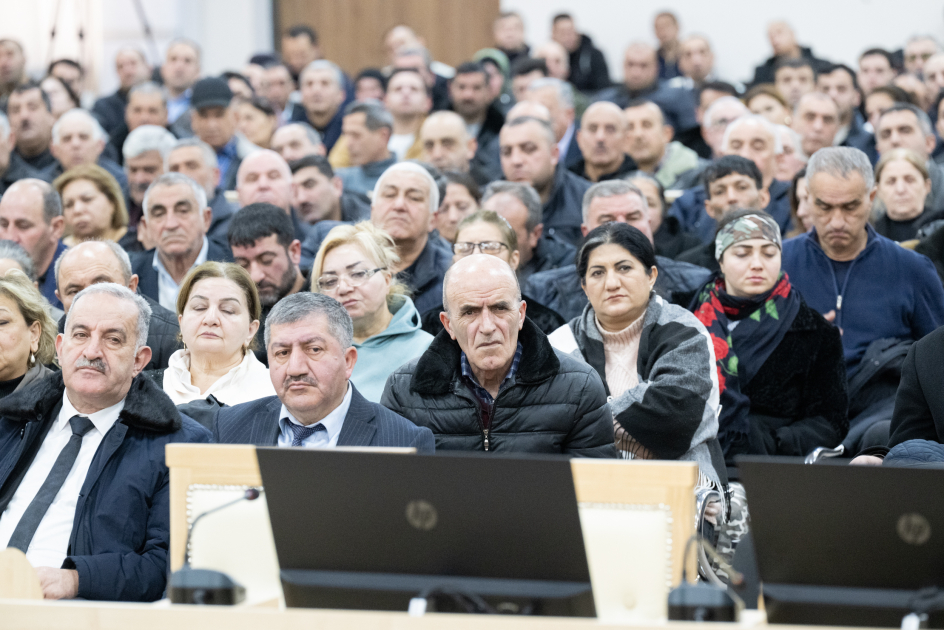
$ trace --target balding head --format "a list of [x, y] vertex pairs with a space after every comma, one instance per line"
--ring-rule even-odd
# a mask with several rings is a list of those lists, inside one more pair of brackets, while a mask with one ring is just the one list
[[448, 111], [440, 111], [432, 114], [425, 120], [420, 130], [420, 140], [423, 150], [423, 160], [432, 164], [441, 170], [457, 170], [461, 172], [468, 172], [470, 160], [474, 157], [478, 145], [476, 139], [469, 136], [463, 118], [454, 112]]
[[243, 159], [237, 174], [237, 190], [240, 206], [244, 206], [254, 203], [270, 203], [279, 207], [288, 213], [291, 211], [292, 191], [292, 173], [287, 163], [277, 152], [270, 150], [263, 150], [252, 154]]
[[444, 327], [466, 355], [472, 370], [481, 385], [495, 395], [510, 367], [517, 349], [519, 331], [524, 324], [526, 305], [522, 300], [516, 276], [510, 266], [498, 257], [482, 254], [474, 254], [458, 260], [447, 272], [443, 284], [444, 313], [439, 314]]
[[522, 117], [531, 117], [546, 121], [550, 124], [552, 122], [551, 115], [547, 107], [536, 101], [525, 100], [519, 102], [509, 110], [506, 116], [506, 120], [510, 121]]
[[577, 141], [586, 163], [593, 167], [594, 173], [586, 173], [596, 179], [596, 168], [603, 175], [619, 167], [624, 158], [624, 147], [626, 140], [627, 123], [623, 111], [613, 103], [601, 101], [588, 106], [581, 120], [581, 127], [577, 132]]
[[631, 91], [639, 91], [649, 87], [655, 83], [658, 77], [658, 65], [656, 51], [650, 44], [639, 42], [634, 42], [627, 47], [624, 54], [624, 84]]
[[129, 255], [115, 243], [102, 241], [86, 241], [66, 250], [56, 262], [55, 273], [57, 284], [56, 296], [62, 301], [64, 311], [68, 313], [77, 294], [88, 286], [101, 283], [113, 283], [128, 287], [132, 291], [136, 290], [139, 278], [132, 273]]
[[567, 80], [570, 73], [569, 54], [561, 44], [552, 40], [538, 47], [533, 51], [532, 56], [537, 59], [544, 59], [547, 67], [549, 76], [555, 78], [562, 80]]

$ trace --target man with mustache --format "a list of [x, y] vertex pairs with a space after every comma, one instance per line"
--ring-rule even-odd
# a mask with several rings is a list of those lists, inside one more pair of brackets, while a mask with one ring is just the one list
[[154, 181], [144, 195], [141, 227], [155, 247], [138, 255], [133, 262], [133, 271], [140, 279], [139, 292], [158, 301], [162, 307], [175, 312], [180, 283], [191, 269], [207, 261], [232, 262], [232, 254], [228, 247], [207, 238], [206, 233], [211, 224], [212, 213], [207, 204], [206, 194], [203, 188], [187, 176], [177, 173], [165, 173]]
[[[30, 81], [15, 88], [9, 97], [6, 112], [16, 140], [16, 154], [30, 167], [40, 170], [50, 169], [57, 162], [50, 150], [52, 142], [52, 129], [56, 119], [52, 115], [49, 97], [43, 92], [38, 83]], [[51, 182], [52, 177], [44, 176], [43, 178]]]
[[265, 323], [272, 308], [286, 296], [298, 292], [307, 286], [307, 271], [300, 270], [301, 244], [295, 237], [292, 223], [288, 216], [278, 207], [268, 203], [255, 203], [244, 207], [235, 216], [229, 226], [228, 239], [236, 262], [248, 272], [258, 291], [262, 308], [261, 324], [256, 335], [257, 347], [262, 349], [256, 351], [257, 356], [264, 364], [268, 360], [263, 337]]
[[894, 341], [904, 341], [904, 348], [944, 324], [944, 289], [930, 260], [878, 235], [868, 222], [876, 192], [872, 166], [866, 154], [856, 148], [831, 147], [818, 150], [809, 160], [807, 171], [813, 229], [803, 235], [784, 242], [781, 266], [808, 304], [841, 329], [849, 385], [850, 431], [845, 441], [847, 450], [879, 443], [886, 444], [900, 372], [876, 369], [889, 360], [882, 355], [894, 354]]
[[117, 284], [100, 282], [75, 295], [63, 332], [54, 343], [62, 371], [4, 398], [0, 413], [0, 548], [20, 548], [37, 571], [45, 599], [149, 601], [160, 599], [166, 587], [169, 549], [169, 472], [163, 457], [166, 443], [210, 441], [209, 431], [179, 413], [171, 400], [151, 378], [140, 374], [150, 360], [151, 350], [146, 344], [151, 311], [142, 297]]
[[328, 160], [320, 155], [308, 155], [289, 163], [292, 173], [293, 189], [293, 206], [305, 223], [314, 224], [324, 220], [335, 221], [357, 222], [369, 218], [370, 212], [370, 203], [366, 196], [346, 190], [343, 181], [335, 173]]
[[136, 231], [143, 212], [142, 206], [145, 193], [152, 182], [164, 172], [164, 162], [176, 141], [175, 137], [164, 128], [154, 125], [143, 125], [132, 131], [128, 136], [123, 146], [124, 169], [128, 182], [128, 197], [126, 201], [129, 217], [129, 231]]
[[353, 344], [353, 322], [344, 307], [332, 298], [317, 293], [301, 292], [285, 297], [271, 311], [266, 322], [264, 336], [270, 376], [277, 395], [221, 409], [213, 427], [214, 439], [220, 443], [236, 443], [285, 447], [411, 447], [420, 452], [434, 452], [434, 439], [429, 429], [418, 427], [404, 418], [375, 403], [368, 402], [349, 381], [357, 359], [357, 351]]
[[581, 127], [577, 132], [577, 143], [584, 158], [570, 169], [574, 173], [595, 183], [600, 181], [622, 178], [638, 168], [635, 162], [624, 150], [627, 130], [626, 119], [619, 107], [610, 102], [600, 101], [589, 106], [581, 119]]

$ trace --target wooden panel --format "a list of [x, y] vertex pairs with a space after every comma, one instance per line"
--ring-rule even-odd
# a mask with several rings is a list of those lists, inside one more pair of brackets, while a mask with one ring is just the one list
[[0, 598], [21, 599], [43, 599], [43, 593], [37, 573], [21, 550], [14, 548], [8, 548], [0, 552]]
[[[410, 26], [423, 38], [435, 59], [454, 66], [470, 59], [475, 51], [493, 45], [492, 24], [499, 12], [499, 0], [478, 0], [474, 2], [464, 2], [460, 0], [274, 0], [278, 34], [293, 25], [302, 23], [312, 26], [318, 33], [323, 56], [337, 63], [352, 76], [365, 67], [382, 67], [387, 64], [383, 40], [389, 28], [402, 24]], [[276, 46], [280, 45], [280, 35], [276, 40]]]

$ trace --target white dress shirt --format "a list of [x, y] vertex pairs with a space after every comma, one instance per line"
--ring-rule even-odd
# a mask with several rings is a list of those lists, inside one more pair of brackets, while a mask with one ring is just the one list
[[[352, 388], [349, 382], [347, 391], [340, 405], [333, 410], [317, 424], [322, 424], [327, 431], [316, 431], [302, 442], [303, 447], [326, 448], [333, 448], [337, 446], [339, 436], [352, 399]], [[283, 404], [281, 408], [279, 422], [280, 432], [278, 440], [278, 447], [291, 447], [294, 438], [294, 434], [288, 424], [292, 423], [296, 425], [303, 426], [287, 409]]]
[[60, 453], [72, 437], [72, 430], [69, 421], [75, 415], [86, 415], [94, 426], [83, 438], [81, 448], [73, 466], [61, 488], [36, 530], [26, 554], [28, 560], [35, 567], [47, 567], [60, 568], [67, 555], [68, 546], [73, 527], [78, 498], [93, 459], [104, 437], [116, 422], [125, 404], [124, 400], [115, 405], [92, 414], [80, 414], [71, 403], [66, 392], [63, 396], [61, 411], [45, 437], [33, 461], [7, 507], [0, 517], [0, 549], [6, 548], [17, 525], [51, 471]]
[[558, 142], [559, 156], [560, 162], [564, 162], [566, 157], [568, 148], [575, 133], [575, 123], [571, 123], [568, 127], [560, 141]]
[[[159, 251], [155, 249], [152, 265], [158, 274], [159, 302], [161, 306], [176, 314], [176, 302], [180, 287], [163, 264], [159, 257]], [[208, 240], [204, 235], [202, 247], [191, 269], [195, 268], [207, 261], [208, 253]]]
[[267, 397], [276, 395], [268, 370], [256, 357], [254, 351], [247, 352], [241, 363], [222, 376], [203, 393], [192, 383], [190, 369], [190, 354], [188, 350], [181, 349], [174, 352], [169, 359], [163, 378], [163, 389], [176, 405], [184, 404], [197, 400], [205, 399], [212, 395], [221, 403], [231, 406]]

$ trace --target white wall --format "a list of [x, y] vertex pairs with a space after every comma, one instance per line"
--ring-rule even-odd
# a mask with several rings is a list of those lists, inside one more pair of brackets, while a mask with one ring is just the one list
[[[156, 49], [147, 41], [133, 0], [0, 0], [0, 38], [9, 37], [21, 42], [25, 49], [28, 73], [41, 77], [49, 60], [61, 57], [79, 58], [90, 71], [85, 88], [94, 93], [106, 94], [118, 88], [113, 56], [121, 46], [133, 45], [142, 48], [152, 63], [159, 62], [170, 40], [180, 36], [192, 38], [204, 48], [203, 68], [204, 74], [217, 74], [223, 70], [240, 70], [252, 54], [272, 49], [272, 0], [142, 0], [142, 5], [156, 41]], [[50, 32], [54, 22], [58, 28], [54, 46], [50, 51]], [[78, 26], [83, 25], [85, 33], [84, 49], [79, 45]], [[61, 8], [56, 16], [57, 3]]]
[[909, 36], [916, 33], [930, 33], [944, 43], [944, 8], [938, 0], [791, 0], [787, 2], [768, 3], [755, 0], [585, 0], [580, 3], [542, 0], [501, 0], [502, 10], [518, 10], [524, 17], [529, 44], [539, 44], [549, 39], [551, 18], [556, 13], [566, 11], [575, 16], [579, 30], [590, 35], [607, 56], [612, 80], [619, 80], [622, 75], [622, 51], [630, 41], [641, 40], [656, 43], [652, 28], [653, 17], [661, 10], [672, 10], [679, 16], [682, 35], [697, 32], [706, 34], [713, 44], [718, 75], [725, 80], [746, 81], [752, 78], [754, 67], [772, 54], [766, 38], [766, 24], [773, 20], [785, 19], [793, 25], [801, 45], [812, 46], [815, 55], [856, 67], [858, 53], [870, 47], [900, 48]]

